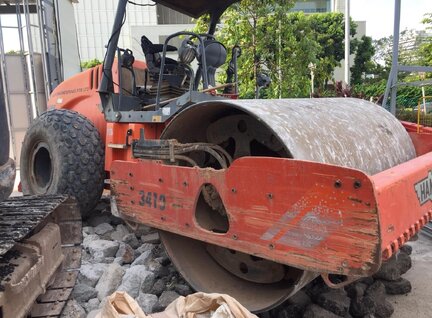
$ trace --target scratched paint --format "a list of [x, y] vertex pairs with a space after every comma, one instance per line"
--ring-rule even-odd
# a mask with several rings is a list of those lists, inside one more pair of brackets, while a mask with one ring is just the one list
[[342, 221], [329, 218], [330, 211], [326, 207], [318, 206], [314, 208], [303, 217], [295, 228], [285, 233], [278, 241], [278, 243], [288, 246], [302, 248], [312, 249], [316, 247], [330, 235], [332, 234], [342, 226]]

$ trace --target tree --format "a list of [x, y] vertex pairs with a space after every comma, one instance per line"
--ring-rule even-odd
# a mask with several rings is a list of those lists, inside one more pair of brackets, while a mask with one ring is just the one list
[[[317, 56], [317, 81], [323, 85], [331, 78], [335, 67], [340, 66], [341, 59], [344, 59], [345, 47], [344, 15], [341, 13], [321, 13], [317, 14], [312, 14], [307, 16], [310, 25], [312, 29], [312, 36], [321, 48]], [[351, 20], [350, 25], [350, 35], [353, 36], [356, 34], [356, 29], [357, 25]], [[351, 43], [351, 52], [353, 52], [355, 47], [353, 43]]]
[[[294, 4], [293, 0], [278, 1], [274, 0], [266, 0], [260, 1], [246, 0], [234, 5], [229, 8], [223, 18], [222, 28], [218, 34], [220, 40], [228, 47], [232, 47], [239, 44], [243, 51], [240, 63], [239, 74], [239, 79], [241, 87], [242, 97], [252, 97], [256, 94], [258, 73], [267, 72], [273, 81], [270, 87], [270, 95], [274, 96], [278, 88], [281, 89], [281, 85], [278, 85], [278, 71], [275, 66], [278, 64], [280, 51], [277, 44], [279, 44], [282, 25], [278, 22], [287, 14]], [[283, 65], [278, 65], [281, 72], [283, 72]], [[282, 59], [281, 64], [285, 64], [285, 59]]]
[[[428, 66], [432, 66], [432, 36], [428, 36], [420, 46], [419, 49], [419, 54], [421, 62], [421, 65]], [[432, 13], [427, 13], [429, 14], [425, 14], [425, 18], [421, 22], [426, 26], [426, 30], [428, 31], [432, 31]], [[429, 74], [430, 78], [431, 74]]]
[[[419, 49], [422, 45], [423, 39], [420, 37], [418, 32], [414, 30], [410, 30], [406, 29], [401, 32], [399, 38], [399, 52], [398, 61], [400, 65], [418, 65], [422, 63], [421, 58], [421, 54]], [[373, 61], [383, 67], [382, 78], [387, 78], [391, 69], [393, 50], [393, 36], [388, 36], [372, 42], [375, 50]]]
[[[264, 72], [273, 80], [266, 92], [266, 97], [272, 98], [285, 97], [300, 97], [309, 96], [310, 90], [310, 72], [308, 68], [308, 63], [313, 63], [317, 66], [316, 73], [317, 82], [321, 85], [332, 76], [334, 68], [339, 65], [344, 56], [344, 35], [343, 14], [331, 13], [306, 15], [302, 12], [289, 13], [295, 1], [278, 1], [274, 0], [258, 1], [246, 0], [232, 6], [224, 15], [216, 35], [220, 41], [229, 48], [239, 44], [242, 48], [243, 53], [239, 61], [239, 80], [241, 87], [241, 97], [246, 98], [255, 97], [258, 73]], [[205, 26], [208, 21], [208, 17], [203, 17], [197, 21], [195, 31], [201, 33], [206, 31]], [[355, 35], [355, 24], [352, 24], [352, 35]]]
[[352, 82], [354, 84], [358, 84], [362, 82], [362, 77], [363, 73], [368, 73], [374, 69], [374, 64], [372, 61], [372, 57], [374, 56], [375, 50], [372, 44], [372, 38], [367, 36], [362, 36], [361, 40], [357, 40], [354, 42], [356, 46], [354, 64], [350, 69], [351, 70]]

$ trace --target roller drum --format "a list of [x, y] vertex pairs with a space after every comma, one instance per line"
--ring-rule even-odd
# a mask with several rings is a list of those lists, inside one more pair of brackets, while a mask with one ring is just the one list
[[[187, 108], [175, 117], [162, 134], [162, 139], [177, 139], [180, 143], [201, 142], [217, 144], [224, 148], [234, 159], [246, 156], [262, 156], [291, 158], [331, 164], [353, 168], [372, 175], [407, 161], [415, 157], [415, 149], [409, 136], [399, 121], [384, 109], [364, 100], [345, 98], [327, 99], [244, 100], [203, 102]], [[245, 259], [249, 257], [254, 261], [254, 257], [231, 251], [232, 255], [205, 243], [162, 231], [161, 238], [173, 262], [182, 274], [195, 289], [207, 292], [228, 293], [253, 312], [261, 312], [276, 306], [291, 296], [316, 277], [316, 273], [301, 270], [285, 265], [265, 261], [268, 267], [262, 266], [255, 271], [255, 276], [249, 274]], [[276, 266], [283, 266], [284, 276], [277, 281], [268, 272], [282, 270]], [[204, 164], [204, 159], [197, 156], [193, 161]]]

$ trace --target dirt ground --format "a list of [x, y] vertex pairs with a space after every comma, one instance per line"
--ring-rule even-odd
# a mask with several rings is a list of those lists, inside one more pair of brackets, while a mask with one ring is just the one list
[[389, 296], [389, 300], [394, 304], [395, 311], [391, 318], [405, 318], [409, 317], [418, 318], [428, 318], [432, 317], [432, 249], [432, 239], [425, 235], [420, 234], [418, 240], [409, 244], [413, 247], [412, 259], [413, 267], [403, 276], [410, 281], [412, 285], [412, 292], [406, 295]]

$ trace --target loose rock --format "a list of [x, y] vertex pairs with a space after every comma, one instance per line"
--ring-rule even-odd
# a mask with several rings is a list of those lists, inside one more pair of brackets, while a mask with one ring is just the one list
[[93, 227], [86, 226], [82, 228], [83, 235], [84, 234], [89, 235], [95, 234], [94, 229]]
[[86, 313], [85, 311], [76, 300], [73, 299], [68, 301], [62, 313], [61, 317], [64, 318], [86, 318]]
[[379, 270], [374, 276], [374, 278], [379, 279], [381, 279], [391, 281], [396, 280], [400, 278], [402, 273], [401, 274], [400, 266], [395, 256], [392, 256], [388, 261], [384, 262]]
[[358, 299], [362, 298], [365, 292], [368, 287], [369, 286], [365, 284], [360, 282], [355, 282], [355, 283], [348, 285], [345, 289], [347, 293], [348, 297], [349, 297], [352, 299]]
[[332, 290], [328, 292], [319, 295], [317, 299], [317, 303], [325, 309], [337, 315], [344, 317], [348, 313], [350, 306], [350, 298], [346, 294], [344, 290], [340, 289], [336, 290]]
[[385, 295], [385, 288], [384, 284], [380, 281], [375, 281], [374, 284], [373, 284], [367, 288], [365, 294], [368, 295], [369, 295], [376, 299], [382, 299]]
[[131, 247], [135, 249], [139, 247], [140, 245], [140, 244], [135, 234], [130, 233], [132, 234], [127, 234], [123, 236], [121, 240], [125, 243], [130, 245]]
[[167, 278], [165, 277], [157, 280], [156, 281], [153, 286], [151, 290], [150, 291], [151, 294], [156, 294], [154, 295], [160, 296], [165, 289], [167, 288], [166, 283], [167, 285]]
[[349, 311], [352, 316], [358, 318], [360, 318], [370, 314], [371, 315], [375, 314], [376, 307], [376, 303], [372, 297], [370, 296], [366, 296], [364, 297], [358, 297], [354, 298], [351, 302]]
[[79, 283], [75, 285], [75, 286], [72, 293], [73, 298], [81, 304], [85, 303], [91, 299], [97, 297], [97, 292], [94, 288], [87, 285], [85, 284]]
[[386, 318], [391, 317], [391, 316], [394, 312], [394, 308], [392, 304], [388, 301], [385, 299], [384, 299], [381, 301], [376, 303], [376, 308], [374, 316], [377, 318]]
[[116, 254], [116, 258], [121, 258], [123, 262], [123, 264], [131, 264], [134, 260], [135, 259], [134, 252], [133, 248], [129, 245], [121, 242], [118, 250]]
[[155, 229], [147, 226], [145, 225], [139, 225], [137, 229], [134, 232], [137, 237], [139, 237], [155, 232]]
[[85, 306], [85, 310], [89, 313], [94, 310], [97, 310], [99, 308], [100, 302], [98, 298], [92, 298], [94, 299], [90, 299]]
[[137, 303], [146, 314], [154, 313], [154, 309], [158, 303], [158, 298], [157, 296], [152, 294], [148, 294], [140, 292], [138, 297], [136, 299]]
[[164, 308], [165, 308], [180, 296], [180, 295], [173, 291], [164, 291], [159, 298], [159, 305]]
[[114, 257], [116, 254], [119, 247], [119, 243], [117, 242], [110, 241], [106, 240], [95, 240], [97, 241], [93, 241], [88, 244], [88, 249], [93, 258], [98, 259], [109, 257]]
[[81, 266], [78, 278], [79, 282], [80, 282], [87, 285], [91, 287], [95, 287], [98, 281], [102, 275], [105, 270], [107, 266], [106, 264], [93, 264], [91, 265], [85, 264]]
[[101, 223], [103, 224], [100, 224], [94, 228], [94, 232], [100, 236], [108, 234], [114, 230], [114, 229], [110, 224], [106, 223]]
[[340, 318], [340, 316], [338, 316], [331, 312], [324, 309], [317, 305], [313, 304], [312, 304], [307, 307], [303, 316], [303, 318]]
[[145, 293], [149, 291], [153, 285], [155, 280], [154, 274], [148, 271], [145, 266], [141, 265], [137, 265], [127, 269], [120, 285], [117, 290], [122, 291], [126, 291], [130, 296], [134, 298], [138, 297], [140, 290]]
[[149, 261], [152, 259], [152, 251], [145, 251], [140, 255], [132, 262], [132, 266], [140, 265], [144, 265]]
[[412, 263], [411, 258], [408, 254], [404, 253], [401, 252], [396, 255], [397, 263], [398, 268], [401, 274], [402, 275], [406, 273], [412, 266]]
[[186, 296], [192, 293], [193, 293], [191, 287], [185, 284], [175, 284], [174, 286], [174, 290], [179, 294], [183, 296]]
[[101, 300], [113, 293], [120, 284], [125, 271], [121, 266], [115, 263], [111, 263], [107, 268], [99, 280], [96, 286], [96, 290], [98, 293], [98, 299]]
[[84, 249], [88, 249], [89, 244], [93, 242], [94, 241], [98, 240], [101, 238], [97, 235], [95, 234], [91, 234], [84, 237], [82, 245]]
[[136, 252], [139, 254], [141, 254], [147, 251], [152, 251], [156, 249], [156, 245], [154, 244], [150, 244], [147, 243], [143, 244], [136, 249]]
[[411, 255], [412, 253], [412, 246], [407, 244], [403, 245], [400, 249], [400, 251], [408, 255]]
[[100, 310], [96, 309], [97, 310], [93, 310], [89, 312], [86, 318], [97, 318], [95, 317], [99, 314]]
[[396, 295], [400, 295], [409, 293], [412, 289], [411, 283], [407, 280], [403, 278], [398, 279], [400, 280], [392, 281], [384, 281], [383, 279], [382, 283], [384, 284], [387, 294]]
[[160, 242], [159, 234], [156, 232], [157, 233], [153, 233], [141, 236], [141, 239], [142, 243], [159, 244]]

